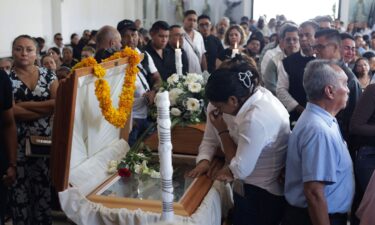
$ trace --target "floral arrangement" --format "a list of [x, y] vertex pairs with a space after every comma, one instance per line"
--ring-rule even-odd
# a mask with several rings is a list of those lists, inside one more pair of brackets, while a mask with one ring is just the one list
[[206, 103], [204, 96], [204, 88], [208, 78], [209, 74], [205, 73], [202, 75], [194, 73], [189, 73], [186, 75], [182, 75], [172, 74], [162, 86], [161, 91], [166, 90], [169, 92], [169, 96], [171, 107], [170, 111], [173, 124], [186, 125], [199, 123], [205, 121], [205, 115], [204, 110]]
[[[204, 96], [204, 88], [207, 82], [209, 75], [207, 72], [202, 74], [188, 73], [186, 76], [182, 75], [172, 74], [162, 86], [159, 91], [167, 90], [169, 92], [171, 120], [172, 120], [172, 126], [177, 125], [186, 125], [199, 123], [205, 121], [205, 115], [204, 110], [206, 103]], [[117, 171], [118, 175], [124, 177], [128, 177], [135, 173], [139, 175], [148, 175], [154, 178], [160, 178], [160, 173], [158, 172], [158, 164], [150, 166], [149, 163], [152, 157], [151, 151], [143, 142], [146, 137], [156, 127], [156, 123], [151, 123], [151, 124], [131, 148], [123, 159], [119, 161], [113, 161], [109, 162], [108, 171], [110, 173], [114, 173]], [[151, 110], [152, 117], [156, 118], [156, 107], [154, 106]]]
[[104, 117], [108, 122], [119, 128], [123, 128], [131, 112], [134, 99], [135, 84], [136, 76], [139, 70], [138, 70], [137, 66], [140, 62], [140, 57], [138, 53], [134, 50], [127, 47], [123, 51], [115, 53], [114, 55], [104, 60], [104, 61], [108, 61], [121, 58], [128, 58], [128, 65], [125, 71], [125, 79], [123, 84], [119, 102], [117, 109], [113, 106], [110, 93], [110, 87], [107, 81], [103, 79], [106, 73], [104, 68], [92, 57], [86, 58], [84, 59], [73, 67], [72, 72], [77, 69], [84, 67], [93, 67], [94, 71], [93, 75], [98, 78], [95, 82], [95, 94], [98, 100], [101, 111]]
[[150, 150], [145, 146], [139, 146], [139, 149], [143, 149], [141, 153], [135, 148], [131, 148], [126, 155], [121, 161], [113, 160], [109, 162], [108, 169], [108, 173], [114, 173], [117, 171], [118, 175], [122, 177], [130, 177], [133, 172], [139, 175], [148, 175], [154, 178], [160, 178], [160, 172], [157, 171], [157, 165], [149, 165], [149, 162], [153, 157]]

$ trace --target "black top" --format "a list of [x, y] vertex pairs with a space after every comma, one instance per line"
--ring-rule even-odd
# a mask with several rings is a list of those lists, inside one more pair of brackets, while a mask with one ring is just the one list
[[358, 147], [369, 146], [375, 146], [375, 84], [369, 84], [361, 96], [356, 106], [351, 119], [350, 130], [351, 134], [358, 135], [356, 139]]
[[11, 108], [12, 106], [13, 99], [12, 90], [12, 85], [7, 73], [5, 71], [1, 70], [0, 71], [0, 129], [0, 173], [1, 177], [7, 168], [8, 164], [8, 157], [4, 147], [4, 142], [3, 138], [4, 136], [2, 132], [3, 124], [2, 112], [7, 110]]
[[[157, 69], [162, 79], [162, 80], [166, 81], [169, 76], [176, 72], [175, 56], [175, 52], [173, 48], [168, 45], [167, 46], [167, 47], [163, 49], [163, 57], [162, 59], [153, 47], [152, 46], [150, 41], [145, 47], [144, 50], [148, 53], [149, 53], [152, 58]], [[184, 74], [188, 69], [186, 53], [185, 54], [183, 50], [182, 53], [182, 60], [183, 67], [182, 69]], [[184, 55], [185, 57], [185, 65], [184, 62]]]
[[101, 49], [96, 52], [95, 57], [96, 61], [99, 63], [103, 62], [101, 61], [109, 57], [115, 53], [116, 51], [115, 49], [109, 48], [107, 49]]
[[73, 68], [79, 61], [77, 59], [73, 58], [70, 64], [63, 63], [61, 66], [64, 66], [69, 68]]
[[[303, 76], [305, 67], [307, 63], [316, 58], [312, 56], [306, 57], [302, 56], [300, 52], [296, 52], [282, 60], [285, 71], [288, 75], [289, 83], [289, 92], [292, 97], [297, 101], [300, 106], [306, 107], [307, 100], [305, 91], [303, 85]], [[290, 121], [297, 121], [299, 114], [295, 112], [290, 112]]]
[[232, 49], [228, 48], [225, 49], [219, 53], [218, 58], [219, 59], [222, 61], [229, 59], [231, 59], [232, 53]]
[[211, 73], [215, 70], [216, 64], [216, 60], [218, 57], [220, 52], [224, 51], [223, 45], [222, 44], [220, 40], [216, 36], [210, 35], [206, 37], [203, 37], [206, 52], [205, 55], [207, 60], [208, 72]]
[[348, 78], [348, 88], [350, 92], [346, 107], [337, 114], [336, 117], [337, 120], [344, 138], [348, 143], [349, 141], [349, 126], [352, 115], [357, 102], [362, 93], [362, 90], [358, 80], [353, 73], [345, 64], [343, 61], [340, 61], [339, 64], [342, 70], [344, 71]]

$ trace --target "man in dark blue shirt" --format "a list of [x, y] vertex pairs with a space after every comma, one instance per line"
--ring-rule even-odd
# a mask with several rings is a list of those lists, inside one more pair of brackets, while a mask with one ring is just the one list
[[216, 69], [216, 59], [221, 51], [225, 50], [224, 49], [220, 39], [219, 39], [213, 35], [211, 35], [211, 29], [212, 27], [210, 17], [206, 15], [200, 15], [198, 18], [198, 29], [200, 33], [201, 33], [203, 38], [206, 51], [205, 55], [206, 55], [207, 62], [208, 72], [211, 73]]
[[6, 72], [0, 69], [0, 172], [1, 176], [0, 187], [0, 224], [3, 225], [4, 223], [4, 215], [6, 207], [6, 202], [7, 186], [10, 186], [16, 179], [16, 167], [17, 145], [17, 138], [16, 127], [13, 112], [12, 106], [13, 102], [12, 87], [11, 83]]

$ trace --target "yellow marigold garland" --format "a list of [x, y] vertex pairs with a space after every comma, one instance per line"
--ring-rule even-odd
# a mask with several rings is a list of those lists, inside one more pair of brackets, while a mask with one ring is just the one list
[[128, 58], [128, 65], [125, 71], [125, 78], [120, 96], [118, 110], [113, 106], [110, 93], [110, 87], [107, 81], [103, 79], [106, 74], [105, 69], [92, 57], [86, 58], [84, 59], [73, 67], [72, 72], [76, 69], [84, 67], [93, 67], [94, 71], [94, 75], [98, 78], [95, 82], [95, 94], [99, 102], [100, 107], [103, 115], [108, 122], [119, 128], [123, 128], [132, 109], [134, 98], [135, 85], [136, 75], [139, 71], [137, 66], [140, 62], [140, 57], [138, 53], [134, 50], [128, 47], [126, 47], [123, 51], [117, 52], [114, 55], [102, 61], [105, 62], [116, 59], [123, 58]]

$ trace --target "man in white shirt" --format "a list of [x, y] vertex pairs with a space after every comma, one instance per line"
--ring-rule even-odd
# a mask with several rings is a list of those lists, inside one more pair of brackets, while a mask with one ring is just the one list
[[293, 23], [286, 23], [281, 26], [279, 33], [280, 33], [280, 42], [283, 47], [283, 52], [277, 52], [269, 61], [267, 65], [261, 65], [261, 69], [265, 68], [263, 75], [262, 73], [265, 88], [269, 89], [276, 96], [276, 86], [278, 77], [278, 73], [277, 68], [282, 59], [294, 53], [299, 51], [300, 45], [299, 46], [298, 27]]
[[[140, 136], [148, 128], [149, 122], [147, 118], [148, 114], [148, 107], [154, 103], [154, 98], [156, 93], [158, 89], [161, 85], [161, 78], [156, 68], [153, 60], [151, 56], [146, 52], [144, 52], [144, 58], [142, 62], [138, 65], [140, 71], [137, 75], [136, 80], [136, 89], [134, 95], [133, 111], [132, 112], [133, 124], [131, 133], [129, 135], [129, 145], [132, 146]], [[138, 32], [136, 29], [135, 23], [132, 20], [124, 20], [119, 22], [117, 26], [117, 30], [119, 30], [122, 39], [121, 44], [122, 42], [123, 47], [130, 47], [134, 49], [139, 53], [142, 53], [137, 47], [139, 39]]]
[[189, 64], [189, 68], [188, 73], [202, 73], [202, 71], [207, 70], [207, 66], [206, 59], [204, 53], [206, 52], [204, 44], [203, 38], [199, 32], [195, 30], [197, 26], [197, 13], [193, 10], [189, 10], [184, 13], [183, 27], [184, 31], [184, 41], [182, 46], [186, 53], [188, 58]]
[[60, 56], [62, 57], [63, 47], [64, 49], [63, 39], [61, 33], [56, 33], [54, 36], [54, 43], [52, 47], [56, 47], [59, 48], [60, 52]]

